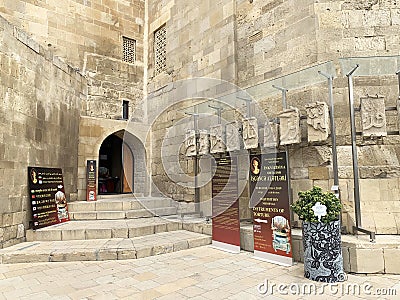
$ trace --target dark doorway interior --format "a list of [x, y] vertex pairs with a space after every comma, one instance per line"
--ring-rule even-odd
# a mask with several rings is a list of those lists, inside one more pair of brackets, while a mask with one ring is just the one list
[[98, 194], [114, 194], [129, 193], [133, 191], [134, 175], [134, 158], [133, 153], [129, 145], [123, 142], [124, 131], [121, 131], [107, 137], [104, 141], [99, 152], [99, 165], [98, 176], [99, 180], [98, 185], [99, 187]]
[[122, 189], [121, 186], [122, 164], [122, 139], [121, 139], [115, 135], [111, 135], [105, 139], [100, 149], [99, 156], [99, 194], [116, 194], [121, 193]]

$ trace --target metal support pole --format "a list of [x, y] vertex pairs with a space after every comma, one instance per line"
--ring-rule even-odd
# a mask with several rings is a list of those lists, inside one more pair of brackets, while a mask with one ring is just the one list
[[339, 200], [340, 198], [340, 194], [338, 174], [338, 166], [337, 151], [336, 134], [334, 114], [334, 110], [333, 89], [333, 76], [327, 74], [321, 71], [318, 71], [318, 73], [326, 78], [327, 78], [328, 82], [329, 98], [330, 106], [330, 119], [331, 131], [332, 151], [334, 180], [334, 184], [331, 189]]
[[288, 91], [288, 89], [281, 87], [273, 85], [271, 86], [276, 89], [281, 91], [282, 93], [282, 103], [283, 109], [287, 109], [287, 105], [286, 94]]
[[[199, 213], [200, 195], [200, 190], [198, 186], [198, 182], [199, 164], [199, 153], [198, 155], [199, 149], [199, 140], [198, 123], [198, 119], [199, 115], [196, 111], [195, 113], [185, 113], [192, 116], [193, 116], [194, 128], [195, 134], [196, 154], [194, 157], [194, 173], [195, 179], [194, 177], [195, 197], [195, 214]], [[197, 106], [195, 109], [197, 110]]]
[[[289, 204], [293, 204], [293, 199], [290, 175], [290, 164], [289, 149], [288, 145], [285, 145], [285, 149], [287, 162], [288, 182], [288, 190]], [[273, 85], [272, 86], [272, 87], [282, 92], [282, 105], [283, 109], [287, 109], [288, 105], [287, 104], [287, 100], [286, 95], [288, 91], [288, 89], [281, 87]], [[290, 210], [291, 223], [293, 224], [294, 218], [293, 212], [294, 211]]]
[[222, 122], [222, 114], [223, 108], [219, 107], [215, 107], [210, 105], [207, 105], [211, 108], [216, 110], [217, 111], [218, 119], [218, 124], [221, 124]]
[[370, 238], [371, 242], [375, 242], [375, 233], [368, 230], [362, 228], [361, 219], [360, 195], [359, 186], [359, 179], [358, 160], [356, 140], [355, 114], [354, 101], [353, 73], [359, 68], [358, 63], [346, 76], [348, 77], [348, 87], [350, 111], [351, 132], [352, 150], [353, 166], [354, 188], [355, 215], [356, 221], [356, 225], [353, 229], [356, 233], [357, 231], [365, 233], [370, 234]]
[[359, 185], [358, 157], [357, 153], [356, 136], [355, 117], [354, 100], [353, 83], [353, 79], [352, 74], [358, 69], [359, 65], [358, 64], [346, 75], [348, 78], [348, 91], [349, 95], [350, 115], [351, 134], [352, 148], [353, 167], [354, 187], [355, 214], [356, 220], [356, 226], [357, 228], [361, 227], [360, 198]]
[[247, 113], [246, 117], [249, 118], [251, 117], [251, 102], [254, 100], [250, 99], [244, 98], [237, 96], [237, 98], [246, 102]]

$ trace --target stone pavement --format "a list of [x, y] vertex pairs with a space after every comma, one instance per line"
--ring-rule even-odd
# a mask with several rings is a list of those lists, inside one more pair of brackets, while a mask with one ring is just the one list
[[[215, 299], [322, 299], [397, 299], [398, 295], [379, 297], [379, 293], [400, 294], [400, 275], [350, 275], [345, 283], [328, 285], [320, 283], [316, 284], [317, 292], [324, 294], [307, 295], [313, 282], [303, 278], [303, 264], [298, 264], [288, 268], [253, 259], [251, 252], [243, 252], [239, 254], [231, 254], [206, 246], [134, 260], [82, 262], [39, 263], [0, 265], [0, 299], [88, 299], [192, 299], [196, 300]], [[267, 282], [268, 288], [267, 296], [258, 291], [265, 292]], [[352, 285], [348, 293], [349, 284], [355, 284], [355, 289]], [[297, 289], [301, 292], [292, 295]]]

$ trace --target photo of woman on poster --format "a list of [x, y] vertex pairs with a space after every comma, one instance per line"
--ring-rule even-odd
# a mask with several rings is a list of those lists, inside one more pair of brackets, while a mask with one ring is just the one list
[[255, 157], [254, 157], [251, 162], [251, 170], [252, 174], [257, 175], [259, 175], [260, 171], [260, 162], [259, 158]]

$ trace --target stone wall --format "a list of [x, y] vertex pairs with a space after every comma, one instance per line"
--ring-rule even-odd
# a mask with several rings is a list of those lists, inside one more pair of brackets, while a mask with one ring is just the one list
[[317, 26], [317, 17], [314, 10], [314, 0], [275, 0], [259, 1], [237, 0], [237, 41], [238, 63], [238, 84], [242, 87], [251, 86], [257, 83], [301, 69], [317, 62], [318, 58], [318, 51], [316, 38]]
[[[0, 13], [13, 24], [27, 32], [42, 44], [79, 70], [88, 77], [88, 100], [82, 104], [82, 115], [104, 118], [112, 118], [117, 119], [122, 117], [122, 106], [123, 100], [129, 101], [131, 116], [137, 119], [144, 119], [143, 95], [144, 53], [144, 11], [145, 5], [143, 0], [101, 0], [29, 1], [14, 0], [16, 1], [1, 1], [0, 6]], [[123, 37], [127, 37], [136, 41], [134, 63], [123, 62]]]
[[[209, 1], [191, 1], [179, 0], [161, 1], [150, 0], [148, 4], [148, 39], [149, 43], [148, 80], [148, 113], [150, 125], [153, 125], [151, 145], [152, 149], [152, 173], [154, 182], [159, 190], [179, 201], [194, 201], [193, 177], [194, 173], [194, 163], [193, 158], [184, 157], [181, 148], [174, 147], [174, 144], [183, 142], [186, 129], [193, 127], [193, 123], [184, 112], [193, 112], [193, 104], [189, 95], [199, 95], [203, 89], [214, 88], [223, 81], [236, 82], [235, 25], [235, 2], [231, 0]], [[155, 61], [154, 52], [154, 32], [165, 24], [167, 33], [166, 46], [166, 66], [165, 71], [155, 75], [154, 66]], [[162, 158], [168, 162], [176, 161], [173, 173], [179, 177], [178, 184], [172, 183], [162, 165]], [[217, 79], [213, 82], [195, 82], [195, 77], [205, 77]], [[168, 133], [165, 128], [169, 128], [178, 135], [164, 141]], [[210, 185], [201, 191], [202, 199], [208, 198]], [[206, 169], [203, 167], [203, 174], [209, 174], [210, 164], [208, 159]], [[182, 94], [178, 91], [182, 87]]]
[[25, 236], [25, 230], [29, 225], [31, 209], [28, 196], [27, 177], [27, 166], [53, 167], [62, 168], [64, 176], [65, 191], [69, 200], [76, 198], [77, 155], [80, 107], [86, 92], [86, 80], [72, 68], [28, 36], [25, 32], [9, 24], [4, 18], [0, 17], [0, 41], [1, 77], [0, 92], [1, 96], [0, 117], [0, 247], [5, 247], [24, 240]]
[[94, 53], [118, 59], [122, 59], [122, 35], [136, 40], [136, 56], [138, 63], [143, 65], [144, 5], [144, 0], [62, 0], [36, 1], [14, 0], [12, 1], [0, 1], [0, 14], [10, 21], [11, 23], [24, 30], [37, 39], [42, 44], [53, 50], [56, 55], [63, 57], [75, 67], [82, 69], [84, 64], [84, 53]]
[[129, 119], [136, 121], [144, 121], [146, 109], [144, 102], [143, 91], [143, 66], [139, 66], [108, 57], [95, 54], [88, 54], [85, 58], [85, 64], [84, 73], [87, 74], [88, 82], [88, 97], [82, 108], [82, 115], [93, 117], [111, 119], [122, 119], [122, 109], [123, 101], [129, 101]]
[[259, 1], [237, 0], [237, 27], [238, 83], [241, 87], [250, 86], [268, 79], [289, 74], [317, 63], [333, 60], [337, 63], [337, 59], [343, 57], [397, 55], [400, 49], [399, 38], [397, 33], [400, 25], [400, 6], [397, 1], [385, 0], [326, 0], [322, 1], [304, 0], [275, 0]]

